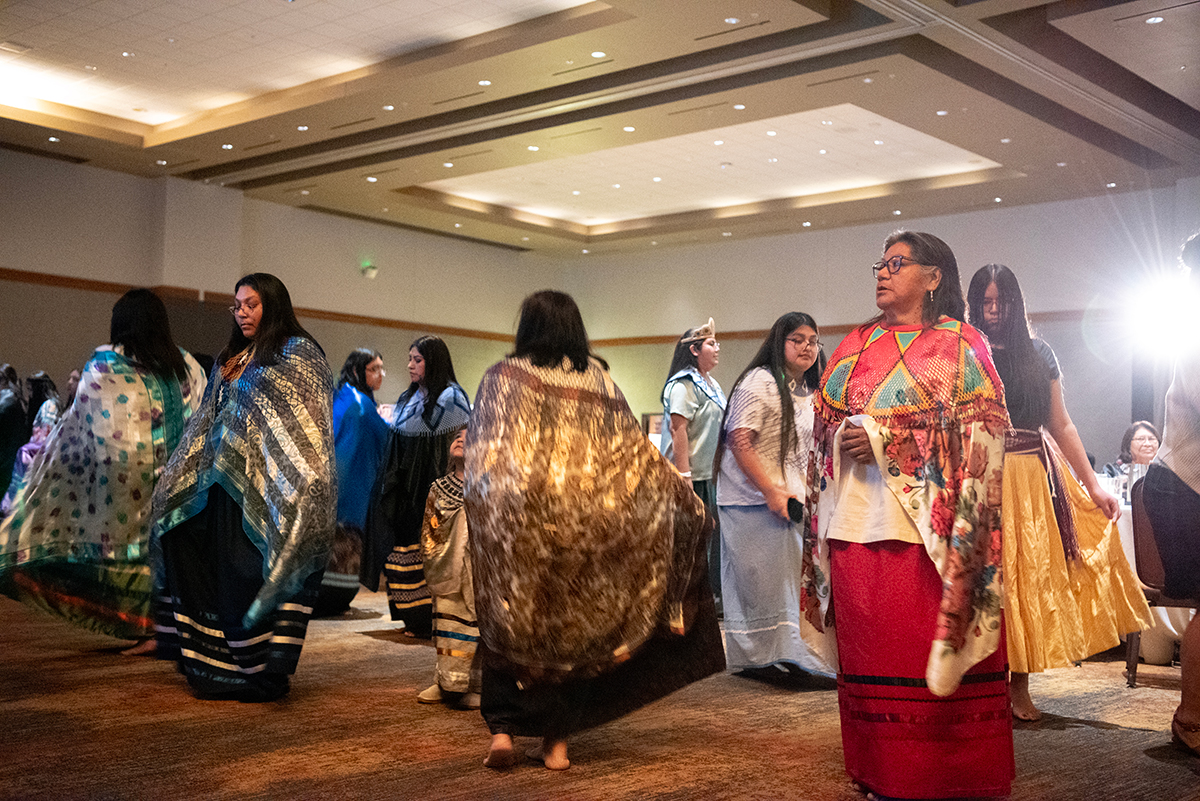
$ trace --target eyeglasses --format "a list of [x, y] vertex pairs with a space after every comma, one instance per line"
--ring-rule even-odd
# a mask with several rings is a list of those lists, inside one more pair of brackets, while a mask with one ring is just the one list
[[803, 348], [810, 347], [819, 350], [822, 344], [816, 336], [810, 338], [796, 337], [790, 337], [786, 338], [787, 342], [792, 344], [799, 348]]
[[367, 373], [378, 372], [382, 376], [386, 376], [386, 370], [382, 366], [378, 367], [373, 367], [367, 366], [366, 371]]
[[1140, 434], [1133, 437], [1132, 436], [1131, 443], [1154, 442], [1158, 442], [1158, 438], [1149, 434]]
[[248, 302], [240, 304], [236, 303], [228, 308], [231, 314], [236, 316], [239, 312], [248, 315], [252, 314], [255, 310], [259, 308], [261, 304], [257, 303], [250, 303]]
[[883, 259], [875, 263], [871, 267], [873, 275], [877, 280], [880, 273], [886, 268], [889, 275], [893, 275], [899, 272], [905, 264], [916, 264], [920, 263], [901, 255], [897, 255], [887, 259]]

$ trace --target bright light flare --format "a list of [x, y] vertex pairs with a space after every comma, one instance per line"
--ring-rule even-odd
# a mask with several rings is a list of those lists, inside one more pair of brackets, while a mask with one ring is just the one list
[[1193, 321], [1200, 303], [1200, 294], [1193, 279], [1180, 270], [1173, 269], [1148, 280], [1134, 297], [1132, 308], [1132, 326], [1135, 348], [1142, 353], [1166, 359], [1175, 359], [1188, 347], [1194, 346], [1194, 328]]

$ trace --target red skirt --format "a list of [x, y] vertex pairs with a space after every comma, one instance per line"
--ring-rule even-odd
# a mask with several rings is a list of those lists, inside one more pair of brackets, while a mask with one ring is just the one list
[[925, 676], [943, 585], [923, 546], [895, 541], [864, 545], [831, 540], [831, 585], [841, 672], [838, 677], [839, 704], [846, 771], [852, 779], [872, 791], [896, 798], [952, 798], [1008, 795], [1015, 770], [1004, 631], [997, 651], [966, 673], [958, 690], [948, 697], [935, 696], [927, 689]]

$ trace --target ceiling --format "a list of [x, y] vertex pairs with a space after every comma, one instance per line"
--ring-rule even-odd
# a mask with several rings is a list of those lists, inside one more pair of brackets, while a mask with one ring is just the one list
[[524, 250], [577, 255], [811, 230], [1167, 186], [1200, 171], [1200, 1], [1002, 0], [607, 0], [191, 0], [9, 0], [0, 4], [0, 146], [144, 176], [173, 176], [239, 188], [249, 197]]

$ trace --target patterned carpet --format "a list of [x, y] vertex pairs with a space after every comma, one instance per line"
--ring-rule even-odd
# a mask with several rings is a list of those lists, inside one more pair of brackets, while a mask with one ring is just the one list
[[[415, 694], [432, 682], [434, 654], [428, 642], [405, 639], [387, 619], [385, 595], [361, 592], [348, 617], [313, 621], [291, 694], [279, 703], [256, 705], [196, 700], [171, 664], [143, 657], [120, 657], [120, 646], [0, 598], [0, 799], [595, 799], [810, 799], [814, 801], [861, 801], [843, 776], [836, 696], [831, 682], [781, 685], [729, 675], [714, 676], [624, 719], [577, 736], [570, 743], [571, 770], [555, 774], [530, 761], [502, 774], [481, 767], [489, 736], [478, 713], [416, 704]], [[1013, 801], [1092, 799], [1179, 801], [1200, 799], [1200, 761], [1172, 747], [1168, 727], [1179, 692], [1179, 668], [1142, 666], [1137, 689], [1126, 689], [1118, 654], [1109, 653], [1075, 668], [1032, 676], [1033, 694], [1048, 715], [1040, 724], [1019, 724], [1015, 733], [1017, 772]]]

